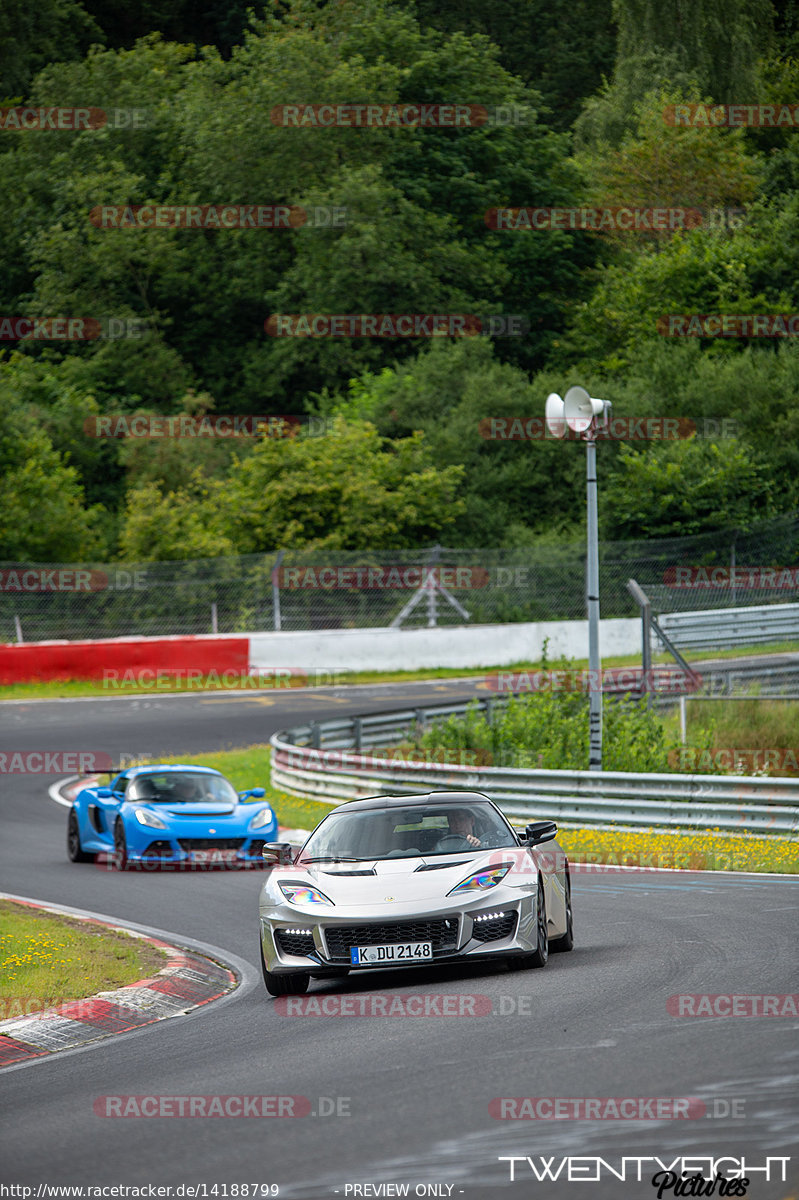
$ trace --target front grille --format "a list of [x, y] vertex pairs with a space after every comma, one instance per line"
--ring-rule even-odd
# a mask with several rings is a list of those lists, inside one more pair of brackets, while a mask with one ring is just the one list
[[473, 938], [481, 942], [486, 942], [503, 939], [512, 935], [516, 929], [517, 913], [513, 911], [502, 917], [487, 920], [474, 923]]
[[171, 842], [162, 840], [158, 840], [150, 843], [143, 852], [143, 857], [153, 857], [157, 858], [166, 857], [170, 858], [174, 856], [174, 851]]
[[408, 921], [400, 923], [326, 927], [324, 933], [330, 959], [350, 962], [350, 947], [355, 946], [394, 944], [402, 942], [431, 942], [434, 956], [451, 952], [457, 947], [459, 922], [457, 914], [437, 919]]
[[276, 944], [280, 952], [292, 955], [308, 956], [315, 954], [314, 939], [312, 933], [294, 933], [284, 930], [275, 930], [275, 937]]
[[179, 844], [183, 850], [189, 852], [195, 850], [238, 850], [243, 844], [244, 838], [180, 838]]

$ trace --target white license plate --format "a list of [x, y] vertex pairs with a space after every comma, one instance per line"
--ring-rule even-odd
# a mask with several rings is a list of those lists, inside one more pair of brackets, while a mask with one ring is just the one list
[[235, 849], [221, 848], [215, 849], [205, 849], [195, 850], [191, 852], [191, 858], [193, 862], [210, 864], [236, 861], [237, 852]]
[[401, 963], [433, 960], [432, 942], [414, 942], [371, 946], [351, 947], [350, 952], [352, 965], [357, 965], [366, 963], [375, 964], [394, 962]]

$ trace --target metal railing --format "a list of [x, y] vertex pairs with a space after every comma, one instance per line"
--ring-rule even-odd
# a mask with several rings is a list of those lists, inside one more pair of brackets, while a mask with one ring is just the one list
[[658, 619], [666, 634], [681, 649], [720, 649], [788, 641], [799, 642], [799, 604], [794, 603], [701, 611], [663, 613]]
[[[556, 819], [563, 827], [700, 830], [714, 829], [724, 833], [787, 837], [799, 837], [799, 780], [686, 774], [638, 774], [622, 772], [563, 771], [495, 767], [434, 762], [388, 760], [362, 753], [364, 748], [392, 745], [420, 724], [452, 715], [462, 715], [472, 701], [310, 723], [274, 735], [271, 739], [272, 785], [290, 794], [334, 804], [380, 793], [407, 794], [427, 790], [460, 789], [485, 791], [512, 820]], [[494, 698], [481, 704], [503, 704], [505, 698]]]

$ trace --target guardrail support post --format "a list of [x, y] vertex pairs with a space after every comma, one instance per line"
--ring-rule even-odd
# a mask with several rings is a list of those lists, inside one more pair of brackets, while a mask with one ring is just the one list
[[362, 720], [359, 716], [352, 719], [353, 743], [353, 747], [356, 752], [360, 753], [362, 749]]
[[320, 724], [316, 721], [312, 721], [310, 724], [310, 744], [313, 749], [320, 749], [321, 741], [321, 735]]

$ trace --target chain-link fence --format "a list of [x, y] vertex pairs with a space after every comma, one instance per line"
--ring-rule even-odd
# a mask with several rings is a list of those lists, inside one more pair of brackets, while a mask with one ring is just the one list
[[[585, 618], [585, 542], [516, 549], [457, 549], [437, 547], [391, 552], [326, 552], [293, 551], [191, 561], [104, 565], [0, 564], [0, 641], [250, 632], [280, 628], [285, 630], [497, 623]], [[600, 543], [600, 604], [602, 617], [636, 616], [639, 611], [624, 586], [633, 576], [650, 597], [654, 613], [799, 601], [799, 512], [761, 523], [748, 532], [715, 533], [683, 538]]]

